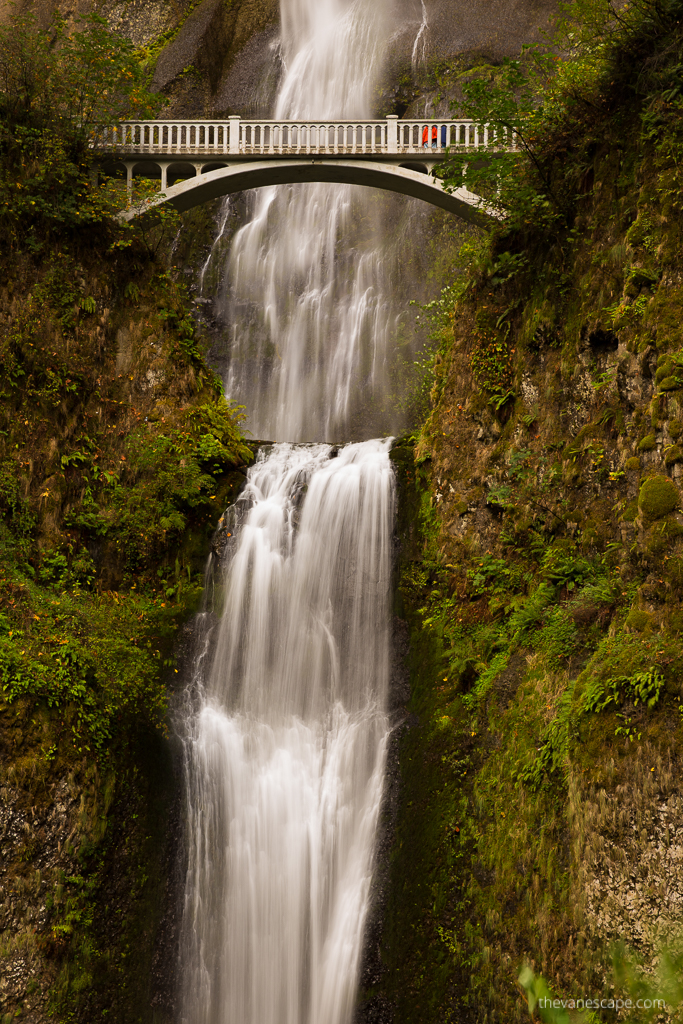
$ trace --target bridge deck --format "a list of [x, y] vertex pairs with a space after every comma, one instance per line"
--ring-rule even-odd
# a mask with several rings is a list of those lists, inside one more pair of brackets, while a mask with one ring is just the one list
[[[102, 162], [125, 164], [129, 207], [121, 216], [129, 220], [155, 205], [168, 203], [181, 210], [235, 191], [276, 184], [307, 182], [335, 182], [372, 186], [419, 198], [481, 225], [497, 217], [497, 213], [464, 187], [453, 192], [446, 192], [441, 181], [432, 175], [436, 165], [452, 150], [474, 155], [482, 149], [515, 149], [510, 140], [490, 137], [488, 130], [468, 120], [401, 120], [394, 115], [381, 120], [347, 121], [300, 121], [244, 120], [236, 115], [225, 120], [168, 120], [123, 122], [103, 129], [92, 144]], [[132, 201], [134, 173], [161, 177], [159, 195], [134, 208]]]

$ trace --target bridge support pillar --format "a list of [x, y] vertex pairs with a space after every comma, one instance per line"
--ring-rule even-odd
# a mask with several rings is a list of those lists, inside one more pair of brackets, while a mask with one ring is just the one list
[[168, 185], [167, 180], [167, 176], [168, 168], [170, 165], [170, 161], [165, 162], [157, 161], [157, 163], [160, 168], [161, 173], [160, 192], [166, 192]]
[[126, 180], [127, 200], [127, 204], [129, 207], [132, 203], [133, 169], [135, 165], [135, 162], [125, 161], [124, 165], [126, 169]]

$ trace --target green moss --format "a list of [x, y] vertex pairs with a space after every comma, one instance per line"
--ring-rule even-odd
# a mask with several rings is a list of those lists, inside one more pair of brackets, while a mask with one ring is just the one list
[[630, 472], [639, 471], [641, 466], [640, 459], [635, 456], [628, 459], [625, 464], [625, 469]]
[[669, 478], [657, 475], [645, 479], [641, 485], [638, 501], [639, 507], [645, 518], [650, 521], [654, 521], [660, 519], [674, 511], [680, 504], [680, 495], [677, 487]]
[[675, 376], [668, 376], [661, 380], [659, 386], [661, 391], [672, 391], [680, 389], [683, 385], [683, 381], [679, 378]]
[[674, 362], [667, 356], [659, 358], [658, 363], [658, 368], [655, 375], [655, 383], [659, 385], [667, 378], [671, 377], [674, 367]]
[[650, 416], [653, 429], [657, 429], [656, 428], [661, 416], [662, 399], [656, 396], [654, 396], [650, 404]]
[[634, 499], [625, 508], [622, 518], [625, 522], [634, 522], [638, 515], [638, 502]]
[[683, 449], [677, 445], [673, 445], [666, 449], [664, 454], [665, 462], [667, 466], [673, 465], [679, 462], [683, 461]]
[[673, 419], [669, 420], [667, 425], [670, 436], [675, 440], [679, 438], [683, 432], [683, 424], [678, 420]]
[[653, 619], [651, 615], [643, 611], [634, 608], [630, 612], [625, 621], [625, 626], [637, 632], [643, 632], [652, 625]]
[[680, 607], [670, 612], [669, 619], [669, 626], [672, 631], [679, 634], [683, 634], [683, 611]]
[[656, 444], [656, 439], [655, 434], [649, 434], [642, 438], [638, 445], [638, 450], [644, 452], [650, 451], [654, 449]]
[[673, 557], [666, 560], [664, 567], [664, 575], [670, 582], [677, 591], [683, 593], [683, 559], [679, 557]]

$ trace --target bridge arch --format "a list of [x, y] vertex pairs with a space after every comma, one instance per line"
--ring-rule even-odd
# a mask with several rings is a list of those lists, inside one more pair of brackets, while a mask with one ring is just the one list
[[451, 193], [445, 191], [440, 180], [427, 173], [427, 165], [413, 163], [409, 166], [349, 159], [266, 160], [235, 163], [219, 166], [212, 170], [198, 169], [196, 176], [177, 182], [141, 205], [122, 212], [120, 218], [128, 221], [158, 206], [167, 204], [182, 212], [211, 200], [237, 192], [271, 185], [322, 182], [361, 185], [391, 191], [416, 198], [448, 211], [473, 224], [484, 226], [496, 220], [496, 213], [480, 198], [463, 187]]

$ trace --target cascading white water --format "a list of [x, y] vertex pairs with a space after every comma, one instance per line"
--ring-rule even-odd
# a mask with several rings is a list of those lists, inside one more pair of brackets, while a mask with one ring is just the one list
[[[181, 942], [183, 1024], [350, 1024], [356, 991], [388, 737], [389, 609], [394, 492], [388, 441], [369, 441], [335, 450], [326, 445], [278, 445], [260, 453], [240, 500], [226, 514], [222, 535], [228, 535], [221, 620], [208, 629], [181, 726], [185, 755], [188, 855]], [[358, 409], [377, 398], [385, 382], [389, 322], [370, 199], [348, 186], [315, 185], [261, 190], [252, 220], [236, 237], [230, 254], [223, 314], [233, 328], [226, 392], [246, 404], [253, 435], [293, 441], [348, 438]], [[372, 91], [382, 53], [384, 0], [281, 0], [283, 76], [275, 117], [363, 118], [370, 113]]]
[[[386, 393], [391, 328], [389, 301], [371, 192], [350, 186], [325, 184], [272, 187], [258, 191], [253, 219], [236, 236], [230, 254], [224, 289], [217, 306], [232, 333], [225, 393], [245, 404], [253, 437], [294, 440], [348, 440], [354, 422]], [[281, 0], [282, 50], [285, 71], [274, 114], [277, 119], [336, 118], [363, 118], [371, 115], [372, 96], [383, 54], [386, 0]]]
[[349, 1024], [352, 1015], [367, 905], [389, 727], [385, 708], [389, 669], [389, 605], [394, 488], [388, 441], [369, 441], [335, 450], [323, 445], [300, 447], [282, 444], [261, 453], [238, 503], [227, 512], [224, 529], [229, 533], [223, 610], [214, 642], [199, 660], [195, 689], [184, 727], [189, 849], [182, 932], [183, 1024]]
[[415, 39], [412, 52], [412, 63], [414, 71], [424, 62], [427, 54], [429, 25], [427, 11], [424, 0], [421, 0], [422, 16], [422, 20]]

